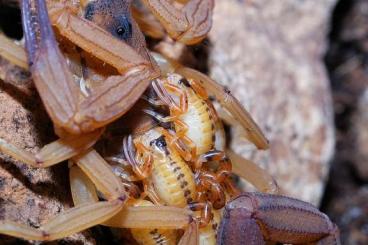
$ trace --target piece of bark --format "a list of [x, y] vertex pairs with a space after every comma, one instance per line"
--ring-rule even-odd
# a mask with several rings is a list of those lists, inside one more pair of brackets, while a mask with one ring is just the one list
[[[72, 206], [69, 184], [68, 170], [66, 164], [61, 164], [51, 168], [42, 169], [32, 168], [3, 154], [0, 154], [0, 220], [9, 220], [28, 225], [35, 228], [39, 227], [49, 219], [61, 213]], [[21, 148], [34, 153], [43, 145], [50, 142], [55, 139], [52, 124], [47, 115], [36, 91], [32, 86], [32, 82], [26, 72], [10, 64], [6, 61], [0, 58], [0, 74], [6, 74], [5, 79], [7, 82], [0, 80], [0, 138], [1, 138]], [[89, 231], [60, 240], [66, 244], [94, 244], [95, 240]], [[0, 244], [18, 244], [22, 241], [8, 236], [0, 235]], [[16, 82], [20, 85], [15, 86], [8, 82]]]
[[329, 167], [329, 163], [334, 151], [334, 131], [331, 98], [328, 80], [322, 59], [325, 51], [329, 19], [335, 0], [308, 1], [286, 0], [288, 1], [269, 0], [239, 1], [235, 0], [216, 0], [213, 27], [210, 34], [211, 49], [209, 59], [210, 74], [214, 79], [227, 86], [248, 110], [270, 141], [269, 151], [260, 152], [235, 134], [231, 145], [236, 151], [258, 163], [272, 174], [285, 194], [316, 204], [320, 202]]

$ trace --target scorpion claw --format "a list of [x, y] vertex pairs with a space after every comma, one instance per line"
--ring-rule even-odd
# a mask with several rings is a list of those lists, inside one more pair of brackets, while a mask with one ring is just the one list
[[205, 38], [212, 25], [212, 14], [214, 6], [214, 0], [195, 0], [185, 1], [186, 3], [179, 9], [170, 0], [143, 0], [143, 2], [147, 7], [151, 9], [153, 13], [165, 28], [171, 37], [181, 42], [189, 45], [198, 43]]
[[224, 216], [219, 229], [217, 244], [222, 245], [249, 244], [265, 244], [266, 241], [278, 242], [292, 244], [308, 243], [315, 242], [319, 244], [340, 244], [338, 227], [330, 221], [328, 217], [311, 204], [299, 200], [277, 195], [254, 193], [243, 193], [227, 204], [224, 212]]

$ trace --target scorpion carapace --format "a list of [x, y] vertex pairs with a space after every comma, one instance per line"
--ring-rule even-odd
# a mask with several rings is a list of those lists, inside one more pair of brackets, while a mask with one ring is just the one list
[[91, 1], [86, 5], [85, 10], [84, 16], [86, 19], [91, 21], [110, 33], [115, 37], [125, 42], [129, 45], [141, 55], [145, 58], [149, 60], [149, 56], [147, 52], [145, 38], [140, 30], [138, 25], [134, 19], [132, 15], [131, 8], [131, 1]]

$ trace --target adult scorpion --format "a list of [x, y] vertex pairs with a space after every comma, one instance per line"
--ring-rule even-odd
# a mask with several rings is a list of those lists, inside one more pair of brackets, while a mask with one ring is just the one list
[[[3, 56], [15, 64], [25, 68], [29, 68], [36, 87], [60, 139], [45, 146], [35, 156], [3, 140], [0, 141], [0, 150], [16, 159], [35, 167], [48, 167], [70, 158], [75, 165], [71, 170], [71, 182], [76, 206], [47, 222], [41, 228], [36, 229], [9, 221], [0, 221], [0, 233], [31, 240], [55, 240], [99, 224], [131, 228], [158, 228], [175, 229], [189, 227], [182, 239], [183, 243], [191, 244], [196, 241], [189, 234], [195, 230], [192, 220], [193, 214], [190, 210], [178, 207], [161, 206], [129, 205], [129, 195], [124, 186], [108, 164], [92, 147], [100, 137], [105, 126], [121, 117], [132, 108], [151, 83], [161, 77], [163, 72], [176, 72], [185, 78], [195, 80], [211, 95], [215, 97], [231, 114], [234, 119], [244, 127], [248, 139], [260, 149], [267, 149], [268, 142], [254, 121], [231, 93], [203, 74], [151, 54], [146, 47], [144, 37], [138, 25], [149, 26], [145, 18], [137, 18], [138, 24], [133, 17], [131, 8], [132, 0], [72, 1], [35, 0], [25, 0], [21, 3], [23, 27], [25, 36], [28, 64], [23, 50], [2, 36], [0, 46], [4, 51]], [[210, 29], [214, 0], [191, 0], [187, 1], [157, 0], [143, 0], [143, 4], [150, 10], [171, 37], [186, 44], [193, 44], [202, 40]], [[288, 236], [300, 232], [304, 233], [303, 239], [286, 240], [291, 242], [314, 241], [332, 236], [337, 243], [336, 230], [329, 220], [314, 208], [301, 205], [299, 201], [271, 195], [263, 204], [269, 207], [272, 200], [279, 200], [287, 212], [294, 209], [293, 215], [305, 213], [305, 223], [328, 224], [318, 226], [320, 236], [291, 222], [284, 231]], [[217, 242], [219, 244], [242, 244], [249, 239], [260, 245], [263, 235], [269, 240], [283, 241], [276, 235], [245, 233], [245, 240], [238, 238], [239, 233], [228, 232], [234, 222], [233, 212], [227, 210], [247, 210], [244, 220], [239, 221], [243, 227], [257, 230], [255, 223], [263, 227], [273, 224], [253, 219], [254, 206], [249, 201], [237, 202], [235, 197], [226, 207]], [[70, 70], [72, 59], [69, 59], [69, 65], [59, 47], [54, 34], [61, 40], [65, 39], [77, 47], [76, 49], [84, 54], [87, 68], [82, 66], [78, 84], [75, 78], [76, 73]], [[177, 136], [188, 144], [184, 148], [191, 149], [190, 154], [183, 150], [181, 155], [188, 161], [196, 158], [194, 147], [195, 142], [183, 133]], [[265, 200], [261, 194], [241, 194], [239, 198], [248, 195], [251, 200]], [[83, 196], [80, 191], [84, 185], [88, 186], [90, 196]], [[100, 201], [93, 191], [95, 187], [105, 201]], [[103, 72], [96, 76], [103, 68], [109, 71], [107, 75]], [[96, 63], [105, 65], [96, 68]], [[94, 61], [88, 63], [90, 55]], [[197, 169], [201, 169], [201, 164], [197, 164]], [[170, 108], [171, 112], [175, 112], [175, 108]], [[182, 146], [176, 145], [179, 151]]]

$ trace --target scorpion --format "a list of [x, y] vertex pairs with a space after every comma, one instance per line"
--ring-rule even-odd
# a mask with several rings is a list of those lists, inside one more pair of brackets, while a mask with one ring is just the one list
[[[250, 193], [243, 193], [239, 195], [230, 191], [230, 195], [235, 196], [232, 201], [229, 201], [225, 207], [224, 212], [219, 230], [217, 244], [248, 244], [250, 240], [254, 239], [254, 244], [263, 244], [264, 240], [287, 243], [299, 243], [314, 242], [321, 239], [320, 244], [339, 244], [338, 231], [337, 227], [322, 213], [310, 204], [294, 199], [278, 195], [270, 194]], [[173, 136], [166, 134], [161, 130], [155, 137], [149, 136], [158, 139], [145, 144], [150, 145], [159, 143], [160, 147], [167, 150], [170, 146], [163, 141], [162, 135], [165, 135], [168, 140]], [[181, 169], [176, 173], [174, 165], [169, 175], [170, 170], [157, 170], [161, 176], [167, 176], [167, 178], [174, 178], [181, 173]], [[171, 84], [181, 84], [189, 89], [187, 81], [172, 75], [168, 79]], [[161, 115], [158, 115], [151, 110], [142, 109], [152, 116], [159, 122], [166, 122]], [[193, 103], [203, 105], [204, 100], [200, 103], [196, 100], [184, 99], [179, 100], [189, 102], [184, 108], [193, 108]], [[194, 113], [188, 110], [182, 114], [191, 112], [186, 118], [190, 121], [194, 120], [201, 113]], [[163, 197], [168, 203], [175, 198], [177, 192], [164, 191], [164, 194], [168, 193], [174, 196]], [[170, 181], [166, 181], [164, 185], [160, 184], [156, 185], [160, 191], [172, 185]], [[199, 130], [195, 137], [204, 138], [209, 133], [205, 130]], [[215, 228], [212, 237], [208, 239], [209, 243], [200, 243], [203, 244], [214, 244], [216, 237]], [[215, 145], [219, 145], [214, 142], [207, 141], [206, 150], [210, 149]], [[301, 222], [292, 223], [293, 216], [302, 216]], [[163, 167], [169, 169], [171, 160], [169, 160]], [[271, 194], [276, 187], [271, 185], [268, 189]], [[207, 120], [203, 120], [204, 124], [211, 123], [208, 116]], [[180, 181], [174, 182], [179, 190]], [[228, 189], [224, 189], [220, 193], [229, 193]], [[187, 170], [184, 177], [191, 177]], [[171, 144], [172, 150], [176, 149], [175, 144]], [[219, 210], [224, 206], [218, 206], [215, 211]], [[219, 181], [211, 183], [214, 187]], [[193, 127], [189, 126], [187, 130], [193, 130]], [[138, 139], [139, 143], [147, 139]], [[244, 230], [249, 231], [249, 234], [244, 234]], [[201, 110], [199, 106], [197, 111], [208, 111], [206, 110]], [[201, 193], [197, 193], [200, 200], [201, 198]], [[153, 103], [152, 104], [161, 104], [156, 101]], [[185, 197], [181, 202], [185, 204]], [[257, 231], [257, 234], [253, 233], [253, 229]], [[138, 120], [130, 120], [136, 123]], [[305, 221], [309, 225], [304, 226]], [[238, 215], [242, 217], [239, 221]], [[182, 188], [184, 193], [186, 188]], [[170, 116], [165, 119], [171, 119]], [[224, 138], [219, 140], [223, 142]], [[234, 227], [240, 227], [238, 230]], [[160, 91], [165, 94], [164, 90]], [[191, 92], [196, 93], [193, 89]], [[200, 99], [199, 95], [196, 99]], [[188, 137], [190, 141], [192, 137]], [[133, 158], [129, 156], [126, 158]], [[143, 161], [146, 163], [150, 161]]]
[[[205, 88], [193, 91], [206, 100], [205, 91], [217, 99], [220, 103], [231, 115], [235, 121], [244, 127], [247, 138], [260, 149], [268, 149], [268, 141], [251, 117], [229, 91], [202, 73], [150, 53], [146, 47], [140, 26], [146, 26], [142, 30], [148, 33], [152, 24], [136, 10], [137, 23], [132, 15], [131, 0], [95, 1], [84, 1], [78, 2], [58, 1], [30, 0], [24, 0], [21, 7], [28, 62], [24, 51], [1, 36], [1, 48], [6, 50], [1, 54], [15, 64], [30, 70], [35, 85], [60, 139], [45, 146], [37, 154], [33, 155], [3, 140], [0, 141], [0, 151], [34, 167], [49, 167], [68, 159], [75, 164], [70, 171], [73, 199], [77, 206], [45, 223], [41, 228], [37, 229], [5, 220], [0, 222], [0, 233], [25, 239], [46, 241], [59, 239], [99, 224], [136, 229], [141, 228], [153, 228], [176, 229], [187, 227], [181, 243], [192, 244], [196, 241], [191, 234], [196, 232], [195, 222], [192, 222], [193, 212], [185, 208], [143, 204], [130, 204], [129, 195], [121, 181], [112, 170], [110, 165], [92, 147], [101, 136], [106, 126], [121, 117], [132, 108], [149, 86], [160, 85], [154, 82], [164, 73], [174, 72], [189, 80], [198, 81], [198, 84], [192, 83], [192, 88], [199, 84]], [[313, 242], [320, 240], [322, 244], [339, 243], [337, 229], [328, 218], [312, 206], [300, 201], [272, 194], [242, 193], [226, 204], [217, 237], [217, 244], [243, 244], [250, 241], [254, 244], [262, 244], [264, 240], [290, 243]], [[210, 29], [214, 0], [197, 0], [181, 1], [159, 0], [142, 0], [144, 4], [173, 39], [186, 44], [194, 44], [204, 39]], [[92, 79], [85, 84], [86, 88], [77, 83], [73, 74], [55, 39], [55, 35], [60, 39], [66, 39], [84, 52], [91, 55], [112, 70], [111, 74], [98, 78], [104, 82], [94, 84]], [[168, 106], [176, 129], [180, 133], [171, 140], [175, 148], [186, 161], [191, 161], [197, 170], [201, 170], [203, 163], [194, 140], [189, 137], [191, 126], [185, 127], [183, 120], [175, 120], [185, 113], [185, 91], [171, 86], [172, 91], [182, 93], [182, 106], [176, 108], [169, 97], [161, 96], [162, 101]], [[293, 216], [303, 215], [304, 224], [290, 221]], [[81, 190], [85, 185], [89, 191], [85, 196]], [[100, 201], [94, 189], [98, 190], [104, 201]], [[219, 153], [221, 159], [225, 161], [224, 155]], [[145, 111], [156, 117], [151, 111]], [[163, 133], [169, 138], [171, 134]], [[164, 85], [165, 90], [171, 87]], [[51, 27], [55, 27], [56, 35]], [[241, 229], [237, 233], [235, 228]]]
[[[126, 183], [130, 181], [134, 182], [142, 181], [144, 186], [142, 193], [138, 188], [133, 188], [131, 203], [135, 205], [153, 206], [152, 202], [156, 205], [167, 205], [184, 208], [185, 207], [197, 213], [191, 216], [192, 221], [186, 229], [185, 234], [191, 234], [193, 230], [195, 235], [184, 235], [180, 241], [183, 244], [192, 244], [189, 239], [197, 238], [201, 244], [214, 244], [216, 239], [216, 229], [219, 223], [220, 217], [220, 210], [214, 210], [209, 200], [204, 199], [200, 192], [196, 187], [195, 177], [189, 166], [172, 146], [168, 144], [165, 134], [166, 130], [155, 123], [152, 118], [148, 118], [144, 113], [140, 113], [142, 104], [141, 100], [133, 109], [118, 122], [119, 132], [129, 132], [134, 136], [124, 137], [122, 141], [120, 135], [114, 134], [106, 137], [107, 145], [103, 144], [103, 148], [107, 148], [108, 153], [100, 149], [104, 156], [110, 162], [117, 162], [120, 168], [118, 174]], [[149, 228], [132, 228], [131, 232], [136, 241], [140, 242], [140, 244], [176, 244], [178, 235], [174, 230], [162, 229], [162, 223], [159, 227]], [[76, 206], [81, 204], [79, 196], [83, 196], [83, 192], [79, 189], [88, 189], [91, 187], [81, 188], [72, 188], [72, 192], [76, 192], [73, 196], [77, 197], [75, 202]], [[126, 162], [132, 168], [134, 175], [130, 175], [122, 166]], [[111, 226], [115, 226], [118, 222], [111, 223], [111, 220], [116, 220], [119, 214], [105, 224]], [[111, 144], [115, 145], [122, 145], [115, 153], [111, 148]], [[98, 200], [90, 198], [89, 203]], [[197, 196], [202, 196], [202, 198], [197, 198]]]

